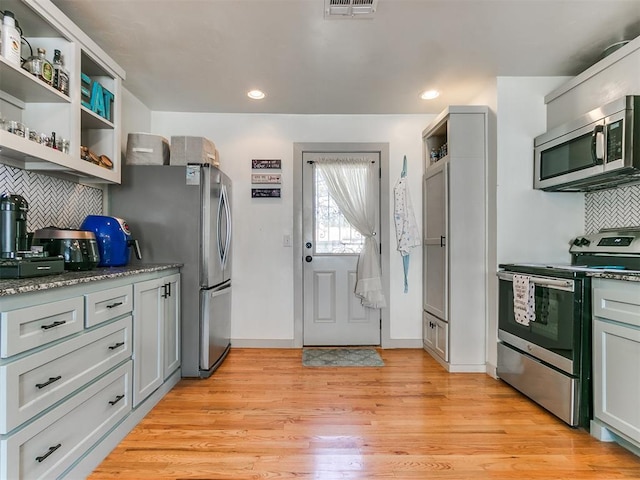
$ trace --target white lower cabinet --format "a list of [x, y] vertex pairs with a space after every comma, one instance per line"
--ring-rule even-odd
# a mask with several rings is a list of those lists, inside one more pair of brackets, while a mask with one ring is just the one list
[[179, 314], [179, 301], [180, 287], [179, 276], [177, 274], [134, 284], [134, 316], [136, 328], [134, 328], [134, 368], [133, 401], [134, 407], [143, 401], [161, 385], [171, 369], [175, 370], [179, 365], [180, 352], [179, 345], [179, 328], [177, 321]]
[[39, 305], [29, 306], [0, 312], [0, 349], [2, 358], [7, 358], [20, 353], [66, 337], [72, 334], [80, 332], [84, 327], [84, 302], [82, 296], [53, 302], [49, 302]]
[[163, 367], [164, 379], [168, 378], [181, 364], [181, 351], [180, 347], [181, 343], [180, 330], [180, 274], [175, 274], [164, 278], [169, 288], [165, 298], [164, 307], [164, 344]]
[[426, 312], [423, 312], [423, 344], [424, 348], [432, 352], [441, 358], [443, 361], [448, 362], [449, 358], [448, 353], [448, 324], [434, 316]]
[[607, 431], [616, 435], [623, 445], [635, 447], [636, 454], [640, 452], [640, 360], [640, 282], [605, 279], [593, 279], [593, 309], [594, 313], [593, 332], [593, 377], [594, 399], [594, 419], [592, 425], [592, 434], [602, 439], [610, 437], [602, 432]]
[[135, 425], [180, 379], [180, 302], [180, 275], [176, 267], [121, 277], [53, 289], [3, 296], [0, 317], [0, 479], [85, 478]]
[[98, 380], [72, 398], [7, 439], [0, 441], [0, 447], [3, 459], [13, 459], [2, 464], [1, 477], [11, 479], [23, 478], [32, 479], [42, 479], [55, 478], [65, 471], [74, 461], [131, 411], [131, 360]]
[[117, 365], [131, 357], [132, 349], [132, 317], [128, 316], [90, 332], [5, 365], [0, 366], [0, 389], [5, 392], [5, 408], [0, 411], [0, 434], [5, 434], [27, 421]]

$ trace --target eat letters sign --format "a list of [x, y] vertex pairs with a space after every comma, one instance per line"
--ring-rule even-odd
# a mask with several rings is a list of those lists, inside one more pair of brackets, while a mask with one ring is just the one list
[[81, 83], [82, 105], [109, 121], [111, 121], [112, 113], [112, 108], [111, 108], [114, 97], [113, 93], [106, 89], [98, 82], [93, 80], [87, 75], [83, 73], [81, 75]]

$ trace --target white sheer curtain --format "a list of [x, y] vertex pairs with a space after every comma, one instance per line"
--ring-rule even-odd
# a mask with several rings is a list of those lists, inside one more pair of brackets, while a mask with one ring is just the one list
[[386, 303], [382, 288], [381, 273], [378, 254], [379, 248], [376, 239], [375, 192], [371, 191], [372, 177], [378, 174], [371, 161], [363, 158], [333, 159], [324, 158], [315, 161], [317, 173], [323, 176], [327, 184], [329, 193], [346, 219], [366, 239], [358, 260], [355, 293], [361, 300], [363, 306], [371, 308], [384, 308]]

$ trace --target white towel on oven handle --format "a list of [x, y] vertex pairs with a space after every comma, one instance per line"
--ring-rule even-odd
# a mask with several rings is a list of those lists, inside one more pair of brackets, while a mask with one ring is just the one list
[[535, 286], [529, 276], [513, 274], [513, 288], [514, 316], [516, 322], [524, 326], [529, 326], [530, 321], [535, 321]]

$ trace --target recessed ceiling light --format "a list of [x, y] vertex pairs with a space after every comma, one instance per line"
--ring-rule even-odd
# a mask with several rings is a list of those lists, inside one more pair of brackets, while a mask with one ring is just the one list
[[259, 100], [265, 98], [265, 93], [259, 90], [252, 90], [247, 93], [247, 95], [248, 97], [255, 100]]
[[424, 100], [428, 100], [437, 98], [440, 94], [440, 92], [436, 90], [426, 90], [420, 94], [420, 98]]

